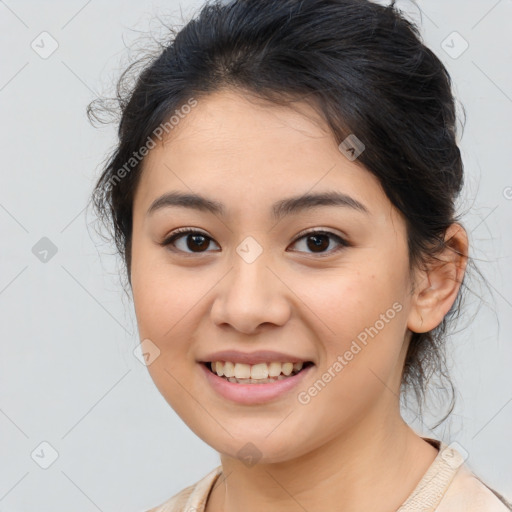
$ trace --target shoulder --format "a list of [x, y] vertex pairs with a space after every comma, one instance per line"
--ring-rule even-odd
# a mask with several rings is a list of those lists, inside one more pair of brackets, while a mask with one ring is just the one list
[[469, 512], [508, 512], [512, 511], [512, 505], [503, 497], [483, 483], [476, 475], [471, 472], [467, 466], [464, 465], [459, 468], [435, 512], [451, 512], [458, 510]]
[[438, 448], [439, 453], [413, 492], [398, 510], [398, 512], [512, 512], [512, 507], [505, 498], [487, 486], [464, 464], [465, 459], [458, 450], [457, 443], [453, 443], [448, 446], [443, 442], [427, 438], [423, 438]]
[[163, 503], [145, 512], [180, 512], [189, 511], [199, 512], [203, 510], [208, 496], [217, 479], [222, 472], [221, 466], [218, 466], [199, 481], [183, 489], [179, 492]]
[[177, 512], [185, 509], [187, 503], [194, 491], [197, 485], [197, 483], [183, 489], [172, 497], [163, 503], [147, 511], [148, 512]]

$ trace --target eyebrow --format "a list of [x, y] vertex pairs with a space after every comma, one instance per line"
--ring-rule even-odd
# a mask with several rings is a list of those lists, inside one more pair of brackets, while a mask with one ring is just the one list
[[[336, 206], [347, 207], [366, 214], [370, 214], [370, 211], [362, 203], [351, 197], [345, 194], [337, 192], [329, 191], [329, 192], [310, 194], [292, 197], [281, 200], [272, 205], [272, 217], [277, 221], [283, 218], [283, 217], [320, 206]], [[220, 216], [226, 216], [226, 211], [224, 205], [216, 201], [194, 193], [171, 192], [163, 195], [155, 200], [148, 209], [146, 215], [148, 216], [159, 210], [170, 207], [181, 207], [208, 212]]]

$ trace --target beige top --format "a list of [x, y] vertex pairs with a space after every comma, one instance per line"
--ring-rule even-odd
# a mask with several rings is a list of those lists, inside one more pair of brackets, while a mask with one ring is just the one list
[[[512, 505], [497, 493], [489, 488], [472, 473], [464, 464], [464, 457], [454, 448], [436, 440], [424, 438], [439, 450], [437, 457], [430, 466], [412, 493], [396, 512], [505, 512], [512, 511]], [[206, 502], [209, 494], [215, 483], [222, 473], [222, 466], [218, 466], [198, 482], [184, 489], [162, 504], [146, 512], [204, 512]]]

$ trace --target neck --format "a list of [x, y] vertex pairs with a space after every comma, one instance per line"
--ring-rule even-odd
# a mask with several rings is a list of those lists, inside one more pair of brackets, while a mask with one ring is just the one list
[[416, 434], [401, 418], [398, 410], [395, 414], [376, 418], [368, 418], [315, 450], [294, 459], [279, 463], [259, 464], [249, 468], [239, 460], [222, 455], [221, 460], [224, 478], [211, 494], [207, 504], [206, 512], [260, 512], [265, 509], [292, 512], [300, 508], [311, 512], [329, 510], [352, 512], [363, 510], [385, 511], [397, 509], [414, 489], [439, 452]]

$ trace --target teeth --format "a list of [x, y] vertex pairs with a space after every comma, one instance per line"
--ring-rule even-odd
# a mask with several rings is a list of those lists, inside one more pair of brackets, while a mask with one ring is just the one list
[[261, 363], [253, 365], [242, 363], [233, 363], [228, 361], [224, 362], [220, 361], [215, 361], [211, 363], [212, 371], [219, 376], [223, 376], [232, 382], [238, 382], [243, 381], [248, 383], [257, 382], [261, 383], [266, 382], [272, 382], [276, 380], [280, 380], [289, 376], [293, 373], [298, 373], [303, 367], [304, 362], [290, 363], [292, 362], [279, 363], [281, 362]]
[[276, 378], [256, 379], [237, 379], [233, 377], [226, 379], [232, 383], [251, 384], [272, 383], [276, 381], [277, 380], [282, 380], [288, 378], [284, 375], [280, 375]]
[[225, 377], [234, 377], [235, 373], [234, 372], [235, 365], [233, 363], [229, 362], [224, 362], [223, 371]]
[[[266, 379], [268, 376], [268, 367], [266, 363], [259, 363], [261, 364], [257, 364], [250, 367], [250, 375], [252, 379]], [[237, 377], [238, 379], [238, 375], [236, 375]]]
[[282, 373], [287, 376], [289, 376], [293, 370], [293, 363], [284, 363], [282, 366]]
[[276, 377], [280, 375], [281, 371], [281, 363], [277, 362], [271, 362], [269, 366], [269, 370], [268, 375], [271, 377]]
[[238, 379], [247, 379], [251, 377], [251, 366], [247, 364], [240, 363], [236, 363], [234, 367], [234, 376]]

